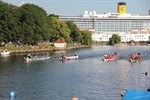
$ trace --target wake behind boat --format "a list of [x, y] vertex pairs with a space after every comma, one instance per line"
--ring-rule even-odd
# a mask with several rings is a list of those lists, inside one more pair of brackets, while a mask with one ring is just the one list
[[27, 61], [42, 60], [50, 59], [51, 58], [47, 55], [37, 56], [31, 56], [29, 53], [28, 56], [23, 58]]

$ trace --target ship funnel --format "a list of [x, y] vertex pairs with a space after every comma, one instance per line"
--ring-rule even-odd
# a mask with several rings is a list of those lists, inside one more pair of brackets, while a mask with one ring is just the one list
[[118, 5], [118, 13], [121, 14], [126, 14], [126, 3], [124, 2], [119, 2]]

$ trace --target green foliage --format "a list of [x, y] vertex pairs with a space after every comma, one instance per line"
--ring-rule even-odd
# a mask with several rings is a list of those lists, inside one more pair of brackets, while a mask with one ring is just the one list
[[70, 36], [73, 42], [80, 42], [82, 38], [82, 36], [81, 32], [77, 26], [76, 24], [75, 24], [71, 21], [67, 21], [64, 23], [66, 23], [71, 32]]
[[136, 44], [137, 43], [133, 40], [131, 40], [127, 43], [132, 43]]
[[113, 34], [111, 38], [109, 39], [109, 43], [107, 44], [112, 45], [117, 44], [121, 42], [121, 37], [117, 34]]
[[52, 16], [52, 18], [50, 15], [49, 19], [50, 17], [49, 25], [50, 23], [50, 30], [51, 36], [50, 34], [51, 38], [55, 38], [59, 39], [63, 38], [67, 43], [73, 42], [72, 41], [70, 38], [70, 32], [71, 34], [70, 30], [64, 22], [59, 20], [58, 18]]
[[82, 37], [81, 43], [84, 45], [90, 45], [91, 47], [92, 43], [92, 33], [90, 31], [84, 30], [86, 31], [81, 31]]
[[16, 39], [20, 40], [25, 44], [31, 44], [36, 45], [40, 42], [47, 41], [51, 39], [61, 39], [65, 40], [68, 44], [78, 43], [86, 45], [91, 45], [92, 43], [92, 41], [91, 32], [87, 31], [80, 31], [78, 27], [72, 22], [70, 21], [64, 22], [58, 19], [58, 16], [53, 14], [49, 15], [47, 15], [46, 11], [42, 8], [36, 5], [32, 4], [25, 4], [19, 7], [8, 4], [1, 1], [0, 2], [0, 43], [4, 42], [7, 43], [11, 41], [12, 42]]
[[54, 17], [58, 18], [58, 15], [50, 14], [49, 17]]
[[3, 41], [8, 42], [12, 40], [13, 36], [15, 36], [17, 31], [18, 25], [19, 27], [18, 22], [18, 17], [16, 13], [17, 11], [17, 7], [10, 5], [6, 3], [0, 2], [0, 33], [2, 37], [1, 36], [0, 41]]
[[49, 40], [50, 37], [49, 36], [50, 34], [48, 33], [48, 29], [47, 16], [46, 12], [41, 8], [35, 5], [31, 4], [26, 4], [24, 5], [19, 8], [20, 14], [20, 23], [22, 26], [22, 33], [27, 37], [23, 37], [22, 40], [26, 42], [28, 44], [37, 44], [37, 43], [45, 40]]

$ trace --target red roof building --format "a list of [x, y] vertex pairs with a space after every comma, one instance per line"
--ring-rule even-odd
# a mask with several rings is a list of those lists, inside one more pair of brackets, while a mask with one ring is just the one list
[[55, 41], [55, 43], [67, 43], [63, 40], [57, 39], [59, 40]]
[[67, 43], [63, 40], [57, 39], [59, 40], [55, 41], [54, 46], [55, 47], [59, 48], [63, 48], [66, 47]]

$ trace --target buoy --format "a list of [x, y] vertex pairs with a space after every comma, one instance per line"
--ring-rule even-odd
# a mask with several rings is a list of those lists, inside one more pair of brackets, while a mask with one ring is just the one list
[[80, 100], [76, 97], [73, 97], [72, 100]]
[[16, 95], [17, 94], [13, 91], [11, 91], [10, 90], [9, 95], [10, 98], [14, 98]]

